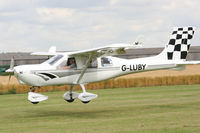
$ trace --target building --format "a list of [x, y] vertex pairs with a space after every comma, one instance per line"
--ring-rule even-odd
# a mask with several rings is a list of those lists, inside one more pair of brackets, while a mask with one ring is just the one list
[[38, 64], [43, 62], [49, 58], [46, 56], [33, 56], [29, 54], [31, 53], [23, 53], [19, 52], [21, 53], [0, 53], [0, 66], [9, 65], [12, 57], [14, 57], [15, 63], [15, 65], [32, 64]]

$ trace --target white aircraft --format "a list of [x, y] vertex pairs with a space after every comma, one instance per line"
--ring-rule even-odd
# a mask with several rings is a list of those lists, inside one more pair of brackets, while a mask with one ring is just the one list
[[[36, 104], [49, 98], [48, 97], [34, 92], [35, 87], [47, 86], [52, 85], [64, 85], [68, 84], [71, 85], [70, 90], [63, 95], [64, 99], [69, 102], [73, 102], [77, 98], [84, 103], [86, 103], [98, 97], [96, 96], [98, 95], [87, 92], [84, 86], [86, 84], [94, 82], [97, 82], [124, 75], [132, 73], [163, 69], [182, 70], [186, 64], [200, 64], [200, 61], [185, 61], [190, 47], [190, 41], [194, 34], [194, 27], [175, 27], [171, 36], [169, 42], [161, 53], [155, 56], [151, 57], [132, 59], [124, 59], [115, 57], [112, 55], [117, 55], [125, 52], [126, 49], [131, 49], [138, 48], [140, 43], [136, 42], [133, 44], [115, 44], [103, 47], [73, 52], [57, 52], [55, 47], [50, 48], [49, 52], [40, 52], [32, 53], [32, 55], [43, 55], [54, 56], [41, 64], [28, 65], [24, 65], [13, 67], [14, 62], [12, 59], [10, 68], [6, 72], [12, 73], [13, 71], [20, 84], [24, 84], [32, 86], [30, 89], [31, 90], [28, 94], [28, 100], [33, 103]], [[81, 93], [72, 92], [73, 86], [75, 85], [80, 85], [83, 92]]]

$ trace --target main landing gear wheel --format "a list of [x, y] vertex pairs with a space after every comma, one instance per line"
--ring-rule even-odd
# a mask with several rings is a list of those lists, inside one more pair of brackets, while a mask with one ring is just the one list
[[79, 95], [79, 93], [73, 92], [67, 91], [69, 92], [66, 92], [63, 96], [64, 100], [70, 103], [72, 103]]
[[65, 100], [70, 103], [71, 103], [76, 99], [69, 99], [71, 100]]
[[38, 104], [40, 102], [30, 102], [33, 104]]
[[74, 101], [73, 96], [72, 98], [73, 93], [71, 91], [69, 95], [70, 97], [70, 99], [65, 99], [66, 101], [70, 103]]
[[70, 103], [73, 102], [77, 97], [82, 103], [86, 104], [90, 102], [92, 100], [98, 97], [98, 95], [96, 94], [86, 92], [85, 88], [83, 84], [80, 84], [82, 88], [83, 93], [82, 91], [82, 93], [72, 92], [73, 85], [72, 84], [68, 92], [66, 92], [63, 96], [64, 100], [65, 100]]
[[91, 101], [80, 101], [85, 104], [86, 104], [90, 102]]
[[86, 91], [84, 84], [80, 84], [81, 87], [83, 92], [79, 94], [78, 98], [82, 103], [86, 104], [90, 102], [92, 100], [97, 98], [98, 96], [99, 95], [87, 92]]

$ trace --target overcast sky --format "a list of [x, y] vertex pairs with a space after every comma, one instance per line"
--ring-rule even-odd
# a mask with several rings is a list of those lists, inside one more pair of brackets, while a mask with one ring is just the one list
[[164, 47], [164, 45], [168, 43], [169, 37], [172, 31], [172, 27], [177, 26], [196, 26], [195, 38], [192, 41], [192, 45], [200, 45], [200, 0], [0, 0], [0, 52], [14, 52], [37, 51], [47, 51], [50, 46], [57, 46], [57, 50], [67, 51], [70, 50], [77, 50], [97, 47], [100, 46], [104, 46], [113, 43], [127, 43], [134, 42], [138, 36], [143, 36], [143, 47]]

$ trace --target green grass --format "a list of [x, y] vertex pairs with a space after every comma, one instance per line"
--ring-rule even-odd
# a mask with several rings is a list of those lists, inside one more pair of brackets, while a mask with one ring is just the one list
[[63, 100], [62, 96], [64, 92], [54, 92], [42, 93], [49, 96], [49, 100], [40, 103], [35, 106], [27, 101], [27, 94], [22, 94], [0, 95], [0, 133], [75, 133], [200, 133], [200, 85], [189, 85], [187, 86], [175, 86], [157, 87], [135, 88], [108, 89], [88, 91], [99, 95], [98, 99], [94, 100], [87, 104], [84, 104], [77, 100], [73, 103], [68, 103]]
[[6, 92], [0, 92], [0, 96], [1, 95], [14, 94], [16, 94], [16, 90], [17, 89], [13, 88], [11, 89]]

